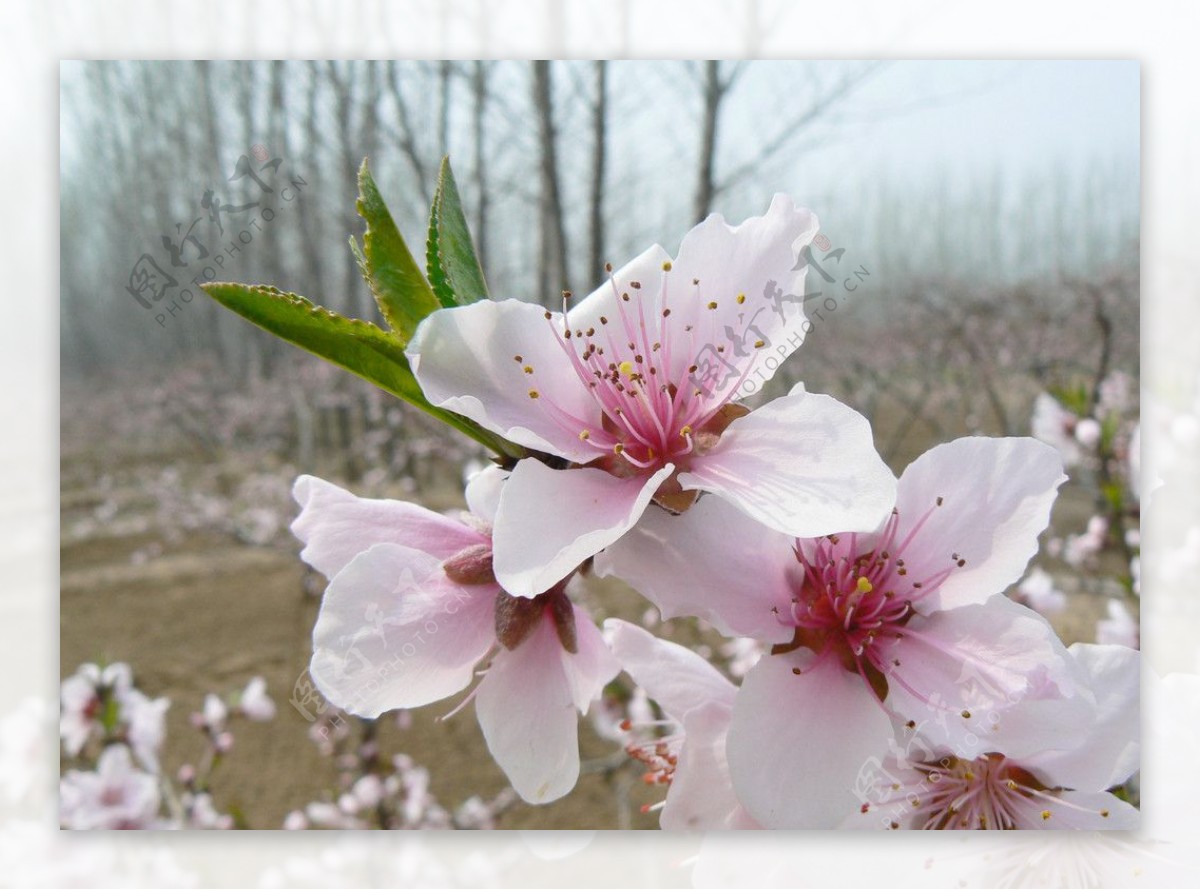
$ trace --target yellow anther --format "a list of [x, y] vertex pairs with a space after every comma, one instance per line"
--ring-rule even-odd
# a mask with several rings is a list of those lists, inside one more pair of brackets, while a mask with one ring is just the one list
[[590, 439], [590, 432], [586, 429], [579, 432], [579, 439], [585, 441]]
[[672, 268], [672, 263], [669, 261], [664, 261], [662, 264], [662, 271], [670, 271]]
[[629, 377], [633, 371], [633, 363], [627, 360], [619, 363], [618, 369], [622, 375]]
[[689, 425], [685, 425], [680, 429], [679, 436], [685, 438], [692, 434], [692, 427]]
[[532, 389], [527, 393], [531, 399], [535, 399], [539, 398], [539, 393], [536, 389]]
[[765, 345], [765, 341], [760, 339], [756, 340], [754, 345], [756, 349], [762, 349]]
[[1041, 816], [1044, 821], [1049, 819], [1051, 816], [1051, 811], [1047, 810], [1042, 810]]
[[525, 374], [532, 374], [534, 369], [531, 365], [526, 365], [522, 368]]
[[858, 591], [865, 594], [873, 591], [873, 585], [866, 577], [860, 577], [857, 579], [856, 586]]
[[621, 454], [625, 451], [623, 444], [619, 443], [615, 443], [613, 447], [614, 454]]
[[716, 301], [710, 301], [707, 305], [708, 310], [715, 310], [718, 305]]
[[744, 293], [739, 293], [736, 298], [736, 301], [738, 305], [744, 304], [746, 297]]

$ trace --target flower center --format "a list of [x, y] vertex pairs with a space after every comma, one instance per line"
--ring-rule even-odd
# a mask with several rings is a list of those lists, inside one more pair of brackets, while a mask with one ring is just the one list
[[[744, 348], [725, 356], [727, 347], [717, 328], [715, 299], [707, 301], [701, 311], [682, 311], [674, 318], [668, 303], [671, 264], [665, 262], [658, 294], [647, 296], [640, 281], [630, 281], [629, 289], [621, 292], [608, 266], [616, 307], [611, 317], [605, 315], [573, 330], [566, 303], [571, 294], [565, 293], [561, 319], [548, 311], [544, 314], [578, 378], [600, 408], [600, 423], [585, 421], [555, 403], [534, 385], [528, 394], [561, 425], [597, 451], [596, 466], [618, 475], [651, 473], [669, 462], [685, 467], [689, 456], [712, 447], [732, 418], [722, 412], [750, 370], [749, 351]], [[536, 369], [517, 354], [514, 358], [536, 385]], [[700, 358], [711, 348], [714, 359]], [[688, 300], [702, 300], [694, 293]]]
[[[1055, 808], [1081, 809], [1065, 801], [1028, 771], [999, 753], [992, 752], [971, 760], [948, 756], [936, 761], [911, 764], [916, 773], [907, 783], [881, 781], [876, 784], [873, 803], [863, 805], [863, 813], [876, 809], [894, 814], [888, 826], [894, 830], [900, 827], [899, 817], [915, 819], [912, 827], [927, 830], [1003, 830], [1051, 827]], [[1100, 815], [1107, 818], [1108, 810], [1100, 810]]]
[[955, 568], [966, 564], [957, 553], [952, 554], [950, 564], [926, 577], [911, 576], [903, 555], [914, 537], [943, 500], [938, 500], [899, 541], [899, 511], [894, 509], [881, 532], [867, 539], [855, 533], [828, 536], [805, 542], [798, 541], [794, 551], [803, 573], [797, 583], [787, 614], [777, 613], [779, 621], [796, 629], [794, 641], [774, 647], [773, 655], [805, 646], [823, 657], [835, 655], [846, 669], [860, 674], [882, 701], [887, 695], [887, 677], [900, 663], [889, 651], [915, 613], [914, 604], [935, 592]]

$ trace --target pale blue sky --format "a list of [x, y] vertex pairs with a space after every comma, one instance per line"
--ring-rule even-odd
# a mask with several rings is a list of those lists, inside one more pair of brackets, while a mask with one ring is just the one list
[[1095, 161], [1137, 163], [1139, 150], [1140, 66], [1133, 61], [916, 61], [891, 63], [874, 76], [845, 106], [837, 140], [803, 155], [804, 169], [824, 182], [836, 174], [855, 178], [885, 173], [915, 181], [1001, 172], [1013, 180]]

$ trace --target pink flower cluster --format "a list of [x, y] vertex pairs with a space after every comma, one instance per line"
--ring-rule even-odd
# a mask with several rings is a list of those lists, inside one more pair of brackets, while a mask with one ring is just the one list
[[[812, 328], [804, 313], [805, 265], [799, 257], [818, 229], [814, 215], [778, 195], [766, 215], [733, 227], [714, 215], [687, 234], [675, 258], [653, 246], [579, 303], [554, 313], [520, 301], [485, 301], [435, 312], [420, 325], [407, 354], [427, 398], [524, 447], [526, 456], [477, 473], [465, 489], [469, 512], [450, 517], [401, 501], [363, 499], [307, 475], [295, 485], [304, 560], [330, 579], [314, 632], [313, 680], [332, 704], [366, 717], [437, 702], [469, 690], [455, 710], [472, 701], [489, 751], [523, 800], [543, 804], [568, 794], [580, 776], [578, 721], [623, 669], [658, 708], [626, 721], [631, 756], [645, 765], [648, 781], [667, 787], [660, 818], [663, 828], [1130, 828], [1138, 810], [1111, 792], [1136, 771], [1138, 652], [1121, 646], [1064, 646], [1044, 617], [1004, 595], [1026, 571], [1064, 477], [1060, 452], [1032, 438], [964, 438], [934, 447], [896, 477], [876, 453], [869, 422], [851, 408], [800, 386], [752, 411], [738, 400], [759, 391]], [[579, 600], [582, 575], [620, 577], [668, 617], [699, 618], [729, 638], [730, 677], [702, 656], [627, 622], [609, 619], [602, 634]]]

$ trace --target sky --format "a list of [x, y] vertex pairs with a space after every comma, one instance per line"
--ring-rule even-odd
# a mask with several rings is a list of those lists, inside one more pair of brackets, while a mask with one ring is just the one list
[[1134, 61], [1037, 61], [896, 61], [885, 66], [848, 102], [840, 118], [846, 123], [835, 141], [804, 154], [803, 166], [815, 178], [875, 176], [880, 172], [912, 180], [1000, 172], [1017, 179], [1061, 166], [1074, 167], [1096, 160], [1137, 163], [1140, 134], [1140, 65]]

